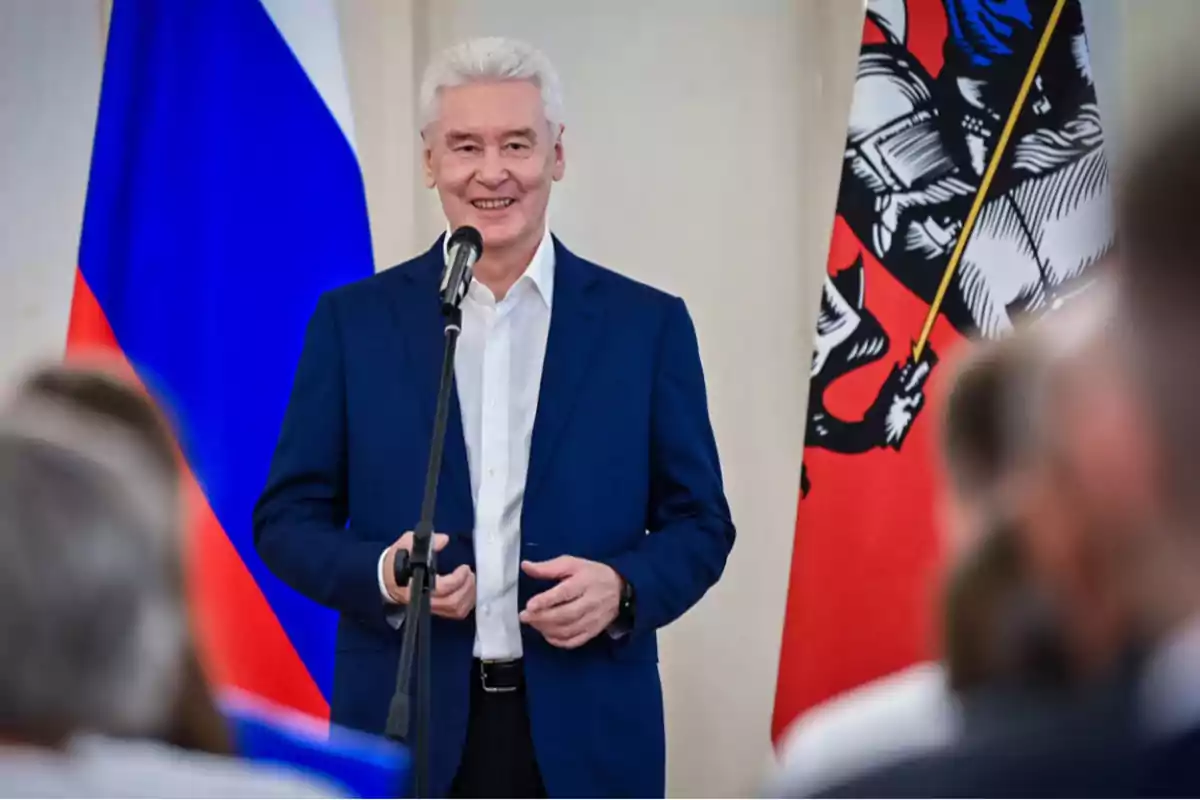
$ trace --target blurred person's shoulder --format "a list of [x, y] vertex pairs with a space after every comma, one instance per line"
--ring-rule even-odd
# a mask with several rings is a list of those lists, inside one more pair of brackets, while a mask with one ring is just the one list
[[987, 713], [973, 716], [968, 702], [963, 737], [948, 747], [887, 765], [822, 789], [820, 797], [1137, 796], [1139, 758], [1143, 750], [1134, 736], [1127, 687], [1121, 684], [1074, 697], [1051, 698], [1038, 693], [1025, 698], [1018, 693], [1003, 692], [989, 699]]
[[947, 688], [945, 672], [939, 663], [921, 663], [873, 681], [815, 707], [801, 716], [789, 727], [780, 744], [778, 769], [769, 782], [765, 793], [771, 796], [806, 796], [824, 787], [849, 780], [922, 753], [941, 748], [953, 742], [959, 729], [959, 709]]
[[103, 737], [81, 737], [74, 747], [83, 764], [93, 765], [97, 778], [111, 775], [116, 794], [144, 790], [148, 795], [163, 796], [328, 798], [348, 796], [346, 790], [294, 769], [251, 762], [236, 758], [189, 751], [153, 741], [124, 741]]
[[156, 742], [140, 740], [121, 740], [98, 736], [82, 736], [76, 738], [64, 752], [20, 747], [0, 748], [0, 771], [5, 777], [0, 783], [0, 796], [21, 797], [44, 796], [112, 797], [313, 798], [347, 797], [345, 789], [284, 767], [262, 765], [231, 758], [184, 750]]

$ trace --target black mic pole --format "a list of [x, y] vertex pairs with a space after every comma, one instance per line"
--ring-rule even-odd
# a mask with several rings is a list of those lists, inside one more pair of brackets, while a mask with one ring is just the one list
[[411, 554], [397, 551], [394, 572], [398, 586], [408, 584], [410, 591], [406, 612], [396, 688], [390, 704], [386, 728], [388, 738], [409, 744], [409, 689], [414, 658], [419, 655], [417, 670], [417, 717], [414, 766], [416, 798], [430, 797], [430, 762], [431, 664], [430, 660], [431, 598], [436, 572], [435, 555], [432, 550], [433, 522], [453, 380], [455, 354], [461, 327], [461, 309], [456, 305], [442, 307], [446, 318], [444, 353], [420, 519], [414, 532]]

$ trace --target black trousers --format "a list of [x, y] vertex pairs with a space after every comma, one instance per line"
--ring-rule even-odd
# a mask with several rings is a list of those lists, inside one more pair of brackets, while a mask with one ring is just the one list
[[477, 661], [472, 672], [471, 704], [466, 742], [459, 768], [450, 790], [450, 796], [457, 798], [543, 798], [547, 796], [537, 764], [531, 735], [524, 685], [511, 692], [497, 693], [485, 692], [480, 681], [480, 669]]

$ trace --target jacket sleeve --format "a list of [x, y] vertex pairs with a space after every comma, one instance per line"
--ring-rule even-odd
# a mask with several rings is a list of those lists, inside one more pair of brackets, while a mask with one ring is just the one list
[[673, 297], [660, 335], [652, 395], [650, 458], [651, 481], [646, 525], [647, 533], [636, 548], [606, 561], [636, 590], [636, 611], [633, 635], [667, 625], [694, 605], [720, 577], [736, 534], [724, 492], [716, 444], [709, 419], [704, 378], [694, 326], [682, 300]]
[[384, 622], [385, 606], [378, 587], [378, 566], [383, 544], [361, 540], [347, 526], [347, 440], [345, 380], [341, 337], [332, 298], [327, 294], [321, 298], [309, 324], [292, 391], [265, 488], [255, 508], [253, 524], [256, 549], [269, 568], [293, 588], [318, 603], [367, 621]]

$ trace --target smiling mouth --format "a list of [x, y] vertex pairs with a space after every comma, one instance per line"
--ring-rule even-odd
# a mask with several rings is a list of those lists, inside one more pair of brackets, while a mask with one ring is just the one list
[[481, 199], [471, 201], [471, 205], [476, 208], [482, 210], [500, 210], [509, 207], [516, 201], [511, 198], [501, 198], [499, 199]]

